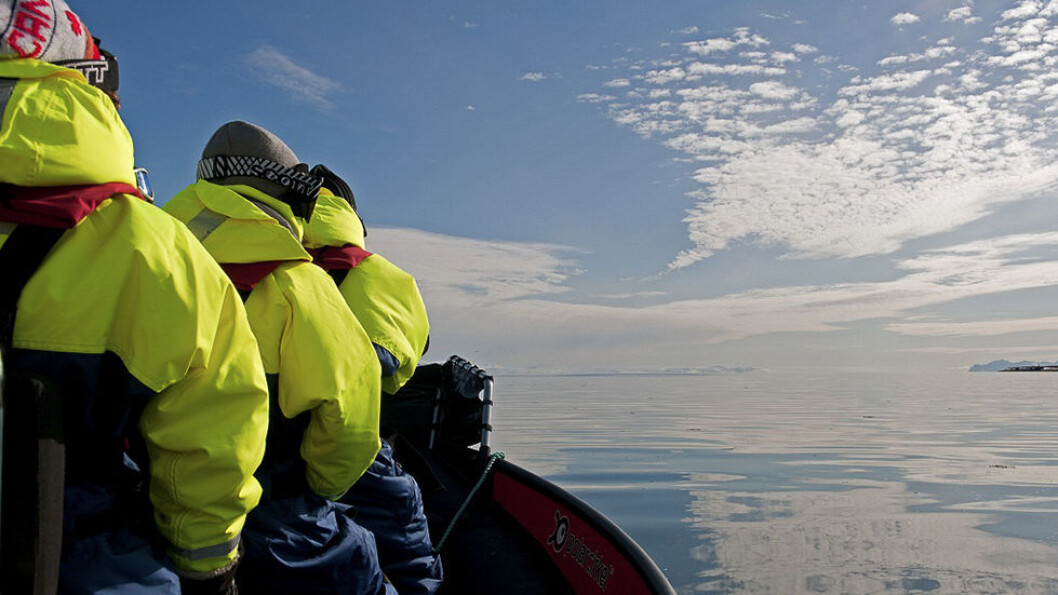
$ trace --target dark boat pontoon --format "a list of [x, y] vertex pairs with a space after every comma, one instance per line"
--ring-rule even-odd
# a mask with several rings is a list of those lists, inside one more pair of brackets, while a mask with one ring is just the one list
[[550, 482], [503, 459], [502, 453], [491, 452], [489, 440], [494, 378], [464, 359], [454, 356], [443, 364], [421, 365], [412, 380], [396, 395], [384, 397], [382, 418], [383, 430], [397, 432], [394, 440], [399, 459], [420, 484], [435, 546], [440, 550], [445, 569], [444, 594], [667, 594], [676, 593], [652, 559], [616, 524], [584, 502]]

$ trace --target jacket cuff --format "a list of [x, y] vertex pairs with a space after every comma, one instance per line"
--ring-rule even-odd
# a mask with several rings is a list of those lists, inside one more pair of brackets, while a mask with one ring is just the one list
[[239, 561], [240, 538], [237, 536], [231, 540], [222, 544], [194, 549], [180, 549], [170, 548], [169, 553], [177, 568], [177, 572], [180, 576], [197, 580], [202, 580], [221, 576], [235, 567]]

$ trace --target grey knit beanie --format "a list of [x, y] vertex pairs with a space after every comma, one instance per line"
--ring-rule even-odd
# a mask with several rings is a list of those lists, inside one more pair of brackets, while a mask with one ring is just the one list
[[202, 158], [198, 165], [197, 178], [224, 185], [242, 184], [247, 185], [290, 204], [296, 216], [305, 218], [309, 217], [323, 179], [309, 173], [307, 165], [300, 163], [296, 155], [279, 137], [262, 127], [243, 121], [233, 121], [223, 125], [211, 136], [202, 153]]

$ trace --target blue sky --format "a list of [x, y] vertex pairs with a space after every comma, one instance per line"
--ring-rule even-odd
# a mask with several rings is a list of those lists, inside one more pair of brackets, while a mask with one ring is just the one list
[[1058, 2], [973, 0], [766, 2], [750, 0], [533, 2], [82, 3], [72, 6], [121, 61], [123, 114], [162, 201], [190, 182], [203, 143], [222, 122], [243, 118], [275, 131], [308, 163], [325, 162], [349, 180], [369, 228], [368, 246], [417, 275], [432, 316], [432, 357], [458, 353], [500, 370], [583, 371], [730, 367], [839, 366], [957, 367], [998, 358], [1058, 360], [1058, 205]]

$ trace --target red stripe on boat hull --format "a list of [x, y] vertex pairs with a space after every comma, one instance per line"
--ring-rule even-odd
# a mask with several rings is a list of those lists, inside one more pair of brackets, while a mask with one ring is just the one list
[[508, 475], [496, 473], [493, 482], [493, 497], [534, 539], [550, 556], [578, 594], [645, 594], [653, 592], [631, 562], [600, 533], [575, 513], [546, 495]]

